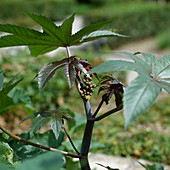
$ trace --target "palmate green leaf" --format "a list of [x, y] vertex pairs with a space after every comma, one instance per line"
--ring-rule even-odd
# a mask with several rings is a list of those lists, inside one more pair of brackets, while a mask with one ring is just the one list
[[92, 69], [89, 73], [99, 73], [103, 72], [120, 71], [127, 71], [129, 70], [138, 72], [138, 74], [141, 74], [150, 76], [152, 69], [152, 65], [150, 64], [146, 64], [142, 59], [137, 56], [133, 54], [128, 52], [116, 51], [114, 52], [118, 53], [125, 54], [133, 60], [133, 62], [121, 60], [113, 60], [107, 61], [99, 65]]
[[126, 88], [123, 99], [124, 107], [125, 129], [136, 117], [137, 117], [150, 107], [155, 100], [159, 93], [161, 89], [160, 87], [155, 84], [155, 83], [151, 78], [145, 79], [143, 77], [139, 76], [134, 80], [133, 80], [127, 88]]
[[76, 56], [72, 56], [68, 58], [64, 58], [63, 60], [59, 61], [57, 61], [50, 63], [41, 69], [37, 76], [38, 80], [39, 87], [40, 91], [41, 92], [44, 87], [47, 83], [54, 75], [56, 70], [62, 67], [68, 84], [69, 86], [69, 88], [71, 88], [75, 80], [76, 76], [76, 72], [75, 68], [76, 68], [81, 71], [88, 76], [89, 76], [85, 67], [81, 63], [85, 62], [86, 65], [90, 65], [89, 63], [84, 60], [74, 57]]
[[72, 64], [71, 64], [74, 60], [75, 56], [68, 58], [64, 58], [63, 60], [59, 61], [57, 61], [50, 63], [41, 69], [37, 76], [40, 92], [41, 92], [44, 87], [49, 80], [54, 76], [56, 70], [62, 67], [63, 67], [64, 73], [66, 78], [69, 85], [69, 87], [71, 87], [73, 83], [73, 82], [75, 79], [75, 71]]
[[43, 16], [34, 14], [24, 11], [23, 11], [25, 15], [26, 15], [32, 19], [42, 27], [43, 32], [41, 32], [31, 29], [9, 24], [1, 24], [0, 27], [0, 31], [5, 32], [12, 34], [13, 35], [2, 36], [0, 39], [0, 47], [25, 46], [24, 45], [28, 46], [30, 51], [33, 56], [41, 55], [54, 50], [58, 48], [59, 47], [64, 47], [82, 44], [82, 43], [90, 41], [104, 37], [110, 37], [114, 36], [125, 37], [125, 36], [115, 33], [111, 31], [96, 31], [98, 30], [106, 25], [110, 23], [110, 21], [101, 22], [96, 24], [90, 25], [85, 27], [76, 33], [72, 35], [72, 26], [74, 19], [74, 13], [72, 16], [65, 20], [61, 26], [56, 26], [52, 21], [47, 18]]
[[33, 133], [39, 130], [41, 130], [39, 129], [45, 125], [45, 124], [49, 119], [50, 117], [51, 121], [51, 128], [57, 140], [58, 138], [59, 137], [62, 125], [62, 118], [63, 118], [73, 123], [74, 125], [74, 121], [70, 115], [65, 111], [63, 111], [59, 109], [51, 111], [41, 111], [33, 114], [24, 119], [20, 124], [25, 121], [32, 118], [36, 117], [31, 124], [30, 129], [30, 134], [33, 135]]
[[143, 60], [134, 54], [133, 54], [126, 52], [120, 52], [122, 53], [133, 59], [133, 62], [126, 61], [120, 60], [116, 60], [108, 61], [92, 69], [89, 73], [111, 72], [112, 71], [132, 70], [137, 72], [139, 76], [127, 87], [123, 96], [123, 98], [125, 125], [126, 128], [134, 119], [145, 111], [155, 100], [157, 96], [162, 88], [166, 90], [169, 94], [170, 92], [170, 56], [168, 55], [163, 56], [162, 58], [158, 59], [152, 54], [146, 53], [139, 53], [139, 52], [136, 54], [142, 54], [145, 60]]

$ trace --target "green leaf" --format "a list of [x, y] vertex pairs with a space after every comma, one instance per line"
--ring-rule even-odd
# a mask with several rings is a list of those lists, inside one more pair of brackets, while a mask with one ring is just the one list
[[154, 76], [153, 74], [154, 78], [155, 78], [159, 80], [160, 79], [166, 82], [169, 82], [170, 84], [170, 55], [166, 55], [164, 56], [158, 60], [158, 61], [154, 63], [153, 67], [154, 71]]
[[30, 98], [27, 94], [25, 90], [17, 88], [13, 89], [13, 90], [9, 92], [8, 96], [12, 98], [14, 102], [14, 103], [18, 104], [16, 103], [22, 102], [20, 103], [30, 104], [31, 103], [31, 99]]
[[3, 88], [0, 92], [0, 101], [2, 101], [11, 90], [23, 79], [21, 79], [11, 85], [7, 86], [9, 87]]
[[34, 40], [34, 38], [37, 39], [37, 37], [48, 37], [43, 34], [43, 33], [36, 31], [35, 30], [23, 27], [9, 24], [0, 24], [0, 31], [8, 33], [12, 33], [12, 34], [24, 37], [29, 37], [27, 38], [32, 37]]
[[98, 73], [116, 71], [122, 71], [131, 70], [136, 71], [135, 63], [127, 61], [119, 60], [111, 60], [107, 61], [95, 67], [91, 70], [90, 69], [89, 73]]
[[162, 81], [156, 81], [155, 84], [156, 84], [161, 88], [165, 89], [169, 94], [170, 92], [170, 83], [169, 83]]
[[148, 64], [146, 65], [145, 61], [144, 61], [140, 58], [139, 57], [128, 52], [126, 52], [114, 51], [117, 53], [121, 53], [126, 55], [132, 59], [133, 59], [134, 62], [132, 62], [121, 60], [114, 60], [106, 61], [106, 62], [99, 65], [91, 70], [89, 73], [98, 73], [102, 72], [119, 71], [123, 71], [130, 70], [138, 72], [140, 74], [141, 74], [145, 75], [150, 76], [152, 69], [152, 62], [149, 66]]
[[31, 55], [34, 56], [42, 55], [46, 53], [50, 52], [57, 49], [59, 46], [60, 45], [54, 45], [48, 44], [50, 45], [30, 45], [28, 46], [30, 51], [31, 51]]
[[112, 22], [108, 21], [104, 21], [106, 22], [102, 22], [87, 26], [82, 29], [73, 35], [72, 36], [70, 41], [70, 43], [71, 41], [70, 46], [72, 45], [76, 45], [81, 44], [80, 39], [81, 41], [82, 37], [87, 35], [90, 34], [90, 33], [100, 29], [101, 28], [109, 24], [110, 23]]
[[68, 64], [64, 66], [63, 67], [64, 75], [65, 75], [67, 82], [69, 86], [69, 88], [71, 88], [74, 82], [76, 77], [76, 73], [75, 69], [72, 65], [68, 65]]
[[41, 127], [43, 127], [48, 120], [50, 118], [46, 117], [43, 117], [39, 115], [33, 120], [33, 121], [30, 126], [30, 134], [33, 135], [33, 133], [41, 129]]
[[138, 161], [137, 162], [147, 170], [150, 170], [147, 166]]
[[[124, 103], [123, 102], [124, 107], [125, 127], [127, 127], [132, 121], [149, 107], [154, 101], [161, 89], [163, 88], [170, 93], [170, 56], [168, 55], [163, 56], [163, 57], [158, 60], [153, 54], [145, 53], [140, 53], [132, 54], [128, 52], [118, 52], [124, 54], [131, 58], [134, 62], [130, 62], [121, 60], [114, 60], [108, 61], [92, 69], [89, 73], [95, 73], [116, 71], [129, 70], [136, 71], [139, 75], [139, 77], [132, 82], [126, 89], [123, 97]], [[135, 55], [137, 54], [142, 54], [145, 60], [143, 60], [137, 56]]]
[[0, 131], [0, 141], [4, 142], [8, 142], [8, 141], [10, 138], [10, 136], [6, 134], [6, 133], [1, 130]]
[[27, 117], [23, 120], [20, 122], [20, 124], [27, 120], [35, 117], [38, 116], [39, 112], [35, 113]]
[[[56, 49], [60, 46], [62, 45], [56, 42], [51, 41], [52, 39], [51, 37], [51, 39], [47, 37], [47, 38], [43, 36], [44, 37], [38, 37], [34, 38], [27, 36], [29, 37], [24, 37], [17, 35], [6, 35], [8, 36], [4, 36], [0, 38], [0, 47], [6, 47], [19, 46], [23, 46], [27, 45], [30, 46], [31, 54], [33, 54], [33, 55], [37, 53], [44, 54], [43, 52], [49, 51], [49, 47], [51, 49]], [[36, 52], [35, 51], [36, 48], [39, 52], [40, 53]], [[41, 47], [41, 50], [38, 48]]]
[[6, 96], [2, 98], [4, 99], [2, 101], [1, 99], [0, 106], [0, 114], [2, 114], [6, 112], [7, 111], [9, 111], [7, 110], [16, 105], [13, 101], [13, 99], [11, 97], [7, 96]]
[[4, 47], [19, 46], [28, 45], [32, 55], [36, 55], [43, 54], [50, 51], [54, 50], [61, 46], [63, 46], [63, 42], [54, 34], [52, 33], [56, 33], [57, 35], [61, 35], [61, 31], [59, 27], [58, 27], [51, 21], [44, 17], [24, 12], [27, 15], [38, 22], [41, 26], [42, 23], [42, 26], [45, 31], [44, 33], [39, 32], [34, 30], [18, 26], [8, 24], [0, 25], [0, 31], [14, 34], [1, 37], [0, 40], [0, 47]]
[[20, 72], [16, 74], [5, 86], [5, 88], [11, 85], [12, 85], [12, 84], [20, 73]]
[[138, 116], [143, 113], [146, 109], [148, 109], [155, 100], [158, 95], [160, 91], [160, 87], [156, 85], [154, 81], [151, 79], [145, 79], [139, 76], [140, 77], [138, 77], [130, 83], [130, 84], [126, 89], [124, 93], [123, 104], [124, 102], [124, 114], [125, 124], [125, 128]]
[[3, 71], [1, 71], [0, 74], [0, 91], [2, 88], [4, 80]]
[[95, 31], [85, 36], [84, 35], [80, 41], [82, 43], [95, 40], [105, 37], [128, 37], [114, 32], [113, 31], [103, 30], [98, 30], [100, 31]]
[[51, 124], [51, 129], [52, 129], [54, 134], [55, 134], [56, 139], [58, 139], [62, 126], [62, 121], [61, 114], [55, 113], [53, 113], [52, 116], [50, 124]]
[[43, 32], [40, 32], [32, 29], [26, 28], [19, 26], [7, 24], [1, 24], [0, 27], [0, 31], [5, 32], [12, 34], [13, 35], [2, 36], [0, 39], [0, 47], [4, 47], [21, 46], [25, 45], [28, 46], [30, 51], [33, 56], [41, 55], [54, 50], [58, 48], [59, 47], [65, 47], [74, 45], [78, 45], [88, 41], [90, 41], [104, 37], [109, 37], [116, 36], [125, 37], [125, 36], [115, 33], [114, 32], [105, 30], [101, 31], [96, 31], [98, 30], [106, 25], [110, 23], [110, 21], [108, 21], [102, 22], [87, 26], [82, 29], [73, 35], [72, 34], [72, 26], [74, 19], [74, 13], [72, 16], [65, 20], [61, 26], [57, 26], [49, 19], [44, 16], [34, 14], [24, 11], [23, 11], [25, 15], [26, 15], [32, 19], [42, 27]]
[[138, 161], [137, 162], [147, 170], [164, 170], [164, 167], [163, 166], [158, 164], [148, 165], [149, 164], [145, 165], [143, 164]]
[[25, 15], [29, 16], [29, 17], [42, 26], [42, 27], [45, 32], [46, 33], [53, 37], [54, 39], [55, 37], [55, 41], [60, 44], [64, 44], [61, 39], [62, 39], [61, 35], [62, 33], [60, 29], [60, 27], [58, 27], [50, 20], [44, 16], [33, 14], [29, 13], [25, 11], [23, 11]]
[[14, 163], [13, 159], [14, 155], [14, 153], [12, 149], [9, 145], [10, 144], [0, 141], [0, 161], [1, 163], [5, 163], [13, 165]]
[[[18, 136], [24, 139], [32, 142], [37, 143], [41, 145], [49, 147], [58, 148], [62, 143], [64, 139], [64, 133], [61, 133], [57, 141], [54, 134], [52, 131], [53, 130], [49, 130], [43, 133], [35, 133], [34, 135], [30, 135], [30, 133], [28, 132], [24, 132]], [[28, 145], [24, 143], [14, 139], [11, 139], [9, 143], [12, 148], [18, 157], [23, 161], [24, 159], [31, 158], [35, 157], [47, 151], [39, 148], [33, 147], [35, 146]]]
[[56, 169], [57, 166], [57, 169], [61, 169], [63, 167], [64, 163], [63, 157], [61, 153], [55, 152], [47, 152], [45, 153], [40, 155], [36, 157], [31, 159], [31, 158], [27, 160], [26, 160], [15, 170], [29, 170], [33, 168], [37, 170], [46, 170], [44, 169], [52, 170]]
[[62, 33], [61, 36], [62, 36], [62, 40], [65, 44], [65, 46], [68, 46], [69, 45], [72, 34], [72, 26], [74, 19], [74, 15], [75, 17], [74, 13], [72, 16], [64, 21], [60, 28]]
[[75, 123], [72, 117], [67, 113], [62, 112], [64, 113], [61, 114], [63, 115], [61, 116], [70, 122], [75, 125]]
[[80, 62], [84, 62], [83, 61], [76, 58], [74, 57], [76, 56], [73, 56], [69, 58], [64, 58], [64, 59], [60, 61], [56, 61], [51, 63], [47, 65], [41, 69], [37, 76], [38, 80], [39, 87], [40, 91], [41, 92], [44, 87], [49, 80], [54, 76], [55, 72], [57, 69], [62, 67], [68, 84], [70, 88], [71, 88], [75, 80], [76, 76], [76, 74], [75, 67], [83, 72], [88, 75], [87, 72], [87, 71], [84, 67]]
[[55, 72], [58, 68], [62, 67], [68, 63], [68, 59], [62, 59], [64, 60], [53, 62], [51, 63], [42, 68], [38, 74], [38, 76], [37, 76], [40, 92], [41, 92], [43, 88], [50, 79], [54, 76]]
[[1, 170], [13, 170], [13, 168], [11, 168], [5, 163], [1, 163], [0, 161], [0, 164]]

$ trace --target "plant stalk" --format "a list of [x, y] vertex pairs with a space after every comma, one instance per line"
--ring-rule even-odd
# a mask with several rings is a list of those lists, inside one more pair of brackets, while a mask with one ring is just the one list
[[83, 158], [83, 156], [67, 152], [63, 151], [53, 148], [41, 145], [28, 141], [17, 136], [11, 133], [4, 128], [0, 125], [0, 129], [5, 133], [11, 137], [17, 140], [27, 144], [30, 145], [34, 146], [35, 147], [50, 151], [54, 151], [59, 152], [67, 156], [69, 156], [75, 158]]
[[117, 112], [123, 108], [123, 106], [121, 105], [119, 106], [118, 107], [111, 110], [95, 118], [90, 118], [89, 121], [98, 121], [105, 118], [106, 117], [112, 114]]
[[71, 52], [68, 46], [66, 46], [67, 56], [70, 57], [71, 57]]
[[84, 156], [82, 157], [84, 158], [80, 158], [80, 162], [81, 168], [83, 170], [90, 170], [90, 167], [88, 159], [88, 155], [90, 147], [92, 135], [94, 124], [94, 122], [93, 121], [89, 121], [90, 118], [92, 118], [91, 106], [90, 105], [89, 100], [85, 100], [84, 98], [83, 102], [84, 100], [84, 105], [86, 113], [87, 121], [85, 129], [83, 138], [81, 148], [80, 155]]
[[80, 155], [80, 154], [75, 146], [73, 142], [66, 129], [64, 125], [62, 126], [71, 144], [73, 148], [78, 155]]
[[99, 105], [96, 110], [94, 114], [93, 113], [92, 118], [95, 118], [98, 113], [104, 102], [103, 98], [100, 103], [99, 104]]

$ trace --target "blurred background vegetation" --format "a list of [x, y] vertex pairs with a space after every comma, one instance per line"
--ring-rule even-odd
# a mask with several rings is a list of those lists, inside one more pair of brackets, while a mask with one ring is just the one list
[[[158, 50], [167, 49], [170, 47], [170, 1], [162, 0], [86, 0], [4, 0], [0, 0], [0, 23], [8, 23], [31, 27], [35, 27], [35, 23], [23, 14], [21, 9], [25, 10], [46, 16], [54, 21], [60, 21], [74, 13], [81, 17], [84, 25], [86, 25], [100, 21], [111, 20], [112, 22], [108, 27], [119, 33], [130, 36], [127, 38], [115, 38], [105, 39], [97, 42], [93, 45], [81, 48], [80, 50], [74, 49], [74, 54], [84, 59], [88, 59], [94, 66], [99, 64], [105, 60], [101, 57], [106, 51], [113, 50], [121, 45], [131, 42], [142, 40], [146, 38], [154, 37], [154, 41]], [[123, 118], [122, 113], [115, 116], [111, 116], [100, 123], [96, 124], [93, 141], [103, 145], [95, 146], [92, 151], [99, 151], [106, 154], [110, 154], [120, 156], [132, 156], [158, 162], [162, 162], [166, 164], [170, 164], [170, 159], [167, 154], [170, 153], [170, 138], [169, 134], [170, 130], [170, 126], [168, 121], [170, 117], [169, 112], [169, 106], [170, 98], [166, 97], [163, 99], [159, 99], [159, 105], [155, 104], [145, 113], [125, 132], [123, 126]], [[28, 129], [30, 122], [23, 127], [19, 127], [13, 122], [19, 117], [17, 122], [33, 112], [43, 110], [52, 110], [63, 106], [77, 112], [81, 113], [82, 108], [82, 103], [79, 96], [76, 91], [76, 87], [69, 89], [64, 78], [62, 70], [57, 71], [56, 75], [47, 85], [41, 94], [39, 93], [37, 81], [33, 79], [41, 68], [52, 61], [58, 60], [65, 57], [66, 53], [62, 51], [57, 52], [52, 58], [51, 55], [40, 56], [35, 58], [31, 57], [27, 49], [24, 48], [10, 52], [0, 49], [0, 71], [4, 70], [5, 81], [7, 82], [15, 75], [19, 72], [25, 79], [17, 86], [25, 91], [32, 101], [33, 111], [24, 110], [22, 106], [17, 106], [11, 109], [0, 117], [0, 122], [3, 122], [6, 127], [12, 130], [17, 128], [16, 132], [22, 132], [22, 129]], [[113, 74], [126, 84], [126, 72], [117, 72]], [[98, 100], [93, 96], [92, 101], [95, 107]], [[76, 141], [80, 137], [72, 135]], [[104, 107], [103, 111], [108, 108]], [[113, 107], [111, 103], [109, 107]], [[78, 133], [81, 134], [80, 130]]]

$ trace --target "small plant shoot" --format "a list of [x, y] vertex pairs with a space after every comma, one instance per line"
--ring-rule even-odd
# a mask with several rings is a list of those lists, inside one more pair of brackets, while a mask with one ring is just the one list
[[[60, 153], [64, 154], [67, 162], [70, 159], [66, 157], [79, 158], [80, 166], [82, 170], [90, 170], [88, 155], [91, 144], [92, 135], [95, 122], [103, 119], [121, 110], [124, 112], [125, 130], [132, 121], [150, 107], [155, 100], [162, 89], [170, 93], [170, 55], [166, 55], [158, 59], [153, 55], [148, 53], [137, 53], [133, 54], [126, 52], [116, 52], [122, 53], [134, 61], [114, 60], [107, 61], [93, 68], [93, 64], [86, 60], [71, 54], [70, 46], [78, 46], [84, 43], [99, 39], [105, 37], [117, 37], [124, 38], [128, 37], [109, 30], [101, 29], [110, 23], [110, 21], [102, 22], [87, 26], [83, 28], [74, 34], [72, 32], [72, 26], [74, 21], [75, 13], [67, 19], [59, 26], [55, 25], [51, 20], [43, 16], [23, 11], [24, 14], [41, 26], [41, 31], [37, 31], [32, 29], [14, 25], [6, 24], [0, 24], [0, 31], [10, 34], [0, 37], [0, 47], [27, 46], [32, 56], [42, 55], [62, 47], [66, 50], [66, 56], [61, 60], [54, 61], [43, 66], [36, 76], [38, 83], [40, 93], [43, 89], [54, 76], [58, 69], [63, 69], [63, 77], [65, 77], [68, 84], [68, 88], [72, 91], [72, 86], [76, 86], [81, 100], [83, 101], [86, 120], [84, 132], [81, 144], [81, 148], [78, 149], [67, 129], [68, 126], [74, 126], [81, 127], [81, 123], [74, 120], [76, 116], [69, 111], [58, 108], [51, 110], [38, 111], [24, 119], [21, 123], [26, 120], [34, 118], [30, 126], [30, 130], [23, 135], [17, 136], [8, 131], [0, 125], [0, 129], [6, 134], [10, 136], [13, 140], [22, 142], [22, 145], [15, 142], [12, 146], [18, 149], [16, 154], [21, 161], [24, 157], [22, 151], [26, 150], [29, 157], [32, 152], [31, 158], [46, 151], [58, 152], [56, 153], [45, 152], [41, 157], [36, 157], [32, 164], [38, 166], [44, 161], [48, 160], [46, 165], [55, 160], [53, 164], [55, 169], [63, 167], [64, 161]], [[22, 80], [15, 81], [17, 75], [4, 87], [3, 85], [4, 79], [2, 70], [0, 73], [0, 114], [3, 113], [13, 105], [12, 98], [16, 98], [16, 96], [8, 96], [9, 92]], [[131, 82], [127, 87], [115, 77], [107, 72], [122, 71], [130, 70], [138, 73], [138, 77]], [[72, 147], [74, 152], [68, 152], [57, 149], [64, 139], [64, 132], [67, 137]], [[99, 103], [94, 112], [92, 112], [90, 98], [95, 94], [93, 90], [98, 90], [98, 98], [101, 98]], [[109, 104], [113, 95], [116, 103], [112, 103], [113, 108], [99, 115], [99, 111], [104, 104]], [[48, 131], [42, 136], [35, 132], [39, 131], [50, 119], [51, 131]], [[22, 163], [21, 167], [15, 169], [23, 168], [32, 163], [29, 160]], [[98, 73], [106, 73], [99, 79]], [[33, 146], [37, 149], [30, 150], [28, 146]], [[98, 164], [108, 169], [113, 169], [108, 166]], [[94, 83], [94, 78], [99, 80], [97, 84]], [[141, 59], [139, 55], [142, 55], [144, 59]]]

